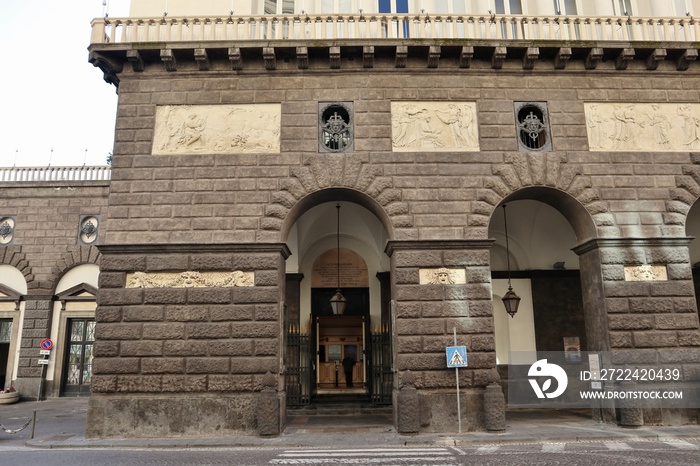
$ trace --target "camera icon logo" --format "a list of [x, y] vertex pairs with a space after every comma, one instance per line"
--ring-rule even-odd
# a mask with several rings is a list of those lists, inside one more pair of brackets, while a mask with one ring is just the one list
[[[528, 372], [529, 381], [537, 397], [541, 399], [548, 398], [555, 398], [561, 395], [565, 390], [568, 384], [568, 378], [566, 372], [558, 365], [552, 363], [548, 363], [546, 359], [542, 359], [533, 363]], [[557, 383], [556, 387], [552, 392], [552, 379], [555, 379]], [[546, 377], [541, 386], [537, 378], [543, 378]]]

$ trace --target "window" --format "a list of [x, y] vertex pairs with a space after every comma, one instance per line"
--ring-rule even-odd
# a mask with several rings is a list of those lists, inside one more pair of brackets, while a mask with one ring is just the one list
[[451, 14], [462, 14], [466, 13], [466, 2], [463, 0], [436, 0], [435, 5], [436, 9], [435, 13], [442, 14], [448, 13]]
[[678, 16], [683, 16], [689, 13], [690, 11], [686, 0], [674, 0], [675, 8], [675, 15]]
[[3, 217], [0, 214], [0, 245], [7, 245], [12, 243], [14, 237], [15, 227], [15, 217], [11, 216]]
[[633, 13], [631, 4], [631, 0], [618, 0], [617, 3], [617, 10], [615, 13], [618, 15], [631, 16]]
[[522, 14], [522, 7], [521, 0], [507, 0], [508, 11], [506, 11], [506, 0], [495, 0], [495, 6], [496, 14], [507, 14], [518, 15]]
[[553, 0], [555, 14], [560, 15], [578, 15], [577, 11], [576, 0]]
[[264, 14], [294, 14], [294, 0], [265, 0], [264, 7]]
[[352, 149], [352, 103], [333, 103], [331, 104], [319, 104], [319, 152], [340, 152]]
[[515, 107], [519, 150], [524, 151], [547, 151], [551, 150], [551, 144], [548, 118], [547, 113], [546, 104], [529, 102], [525, 103], [520, 103], [516, 102]]
[[395, 11], [392, 11], [391, 5], [393, 1], [389, 0], [379, 0], [378, 5], [379, 13], [408, 13], [408, 0], [396, 0], [395, 2], [396, 6]]

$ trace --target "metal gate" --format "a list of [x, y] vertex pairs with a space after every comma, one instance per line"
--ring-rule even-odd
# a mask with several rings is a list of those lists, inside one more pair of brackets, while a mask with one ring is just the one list
[[298, 326], [291, 326], [288, 330], [287, 338], [286, 359], [285, 382], [287, 405], [292, 406], [306, 405], [310, 403], [311, 393], [310, 353], [309, 338], [308, 334], [302, 333]]
[[371, 336], [372, 348], [371, 354], [373, 359], [371, 362], [371, 402], [378, 404], [392, 404], [392, 398], [393, 379], [392, 370], [391, 332], [388, 326], [384, 326], [380, 329], [375, 329]]

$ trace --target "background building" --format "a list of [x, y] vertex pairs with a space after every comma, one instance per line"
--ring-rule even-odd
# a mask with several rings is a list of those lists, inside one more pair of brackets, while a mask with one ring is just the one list
[[[693, 276], [700, 249], [692, 239], [700, 231], [698, 150], [700, 146], [695, 2], [304, 1], [208, 2], [206, 9], [171, 0], [133, 2], [131, 17], [95, 19], [89, 59], [120, 92], [111, 181], [1, 182], [0, 216], [13, 233], [4, 237], [0, 317], [10, 322], [7, 373], [26, 397], [38, 392], [44, 368], [37, 364], [37, 342], [52, 335], [58, 344], [46, 371], [49, 395], [69, 394], [70, 353], [88, 354], [94, 313], [94, 370], [88, 430], [94, 436], [207, 434], [258, 429], [255, 409], [266, 372], [271, 372], [279, 401], [281, 429], [287, 405], [313, 403], [319, 395], [356, 394], [400, 409], [398, 395], [405, 373], [412, 371], [420, 401], [420, 429], [437, 432], [455, 430], [454, 373], [445, 367], [445, 349], [455, 338], [469, 350], [469, 368], [460, 371], [463, 417], [470, 428], [483, 429], [483, 393], [496, 367], [507, 389], [507, 366], [529, 367], [543, 351], [608, 351], [619, 363], [660, 364], [681, 370], [684, 384], [697, 381], [700, 370], [700, 334]], [[696, 411], [647, 410], [646, 423], [697, 422]], [[501, 300], [510, 285], [522, 299], [518, 313], [511, 319]], [[343, 387], [346, 375], [336, 367], [346, 355], [354, 358], [353, 388]], [[343, 316], [334, 315], [329, 301], [338, 288], [348, 301]], [[95, 237], [84, 238], [88, 220], [100, 225]], [[614, 421], [616, 405], [608, 405], [598, 415]], [[46, 211], [34, 207], [34, 199], [52, 198]]]

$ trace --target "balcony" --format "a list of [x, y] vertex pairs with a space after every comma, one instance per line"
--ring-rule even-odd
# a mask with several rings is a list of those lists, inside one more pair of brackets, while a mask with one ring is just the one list
[[[685, 71], [698, 56], [697, 43], [700, 37], [700, 22], [691, 17], [665, 18], [617, 17], [478, 15], [349, 14], [337, 15], [221, 16], [217, 17], [101, 18], [93, 20], [89, 61], [103, 70], [106, 81], [117, 85], [124, 65], [130, 63], [134, 72], [142, 72], [148, 64], [160, 63], [167, 71], [177, 71], [180, 63], [188, 63], [181, 68], [192, 69], [189, 63], [195, 63], [200, 71], [231, 69], [238, 71], [249, 69], [276, 70], [281, 60], [286, 70], [292, 62], [299, 69], [318, 68], [319, 60], [326, 60], [331, 69], [341, 69], [341, 56], [347, 59], [342, 67], [375, 68], [375, 57], [381, 59], [381, 65], [402, 68], [413, 66], [436, 68], [440, 62], [468, 69], [476, 59], [495, 69], [503, 68], [505, 60], [522, 62], [522, 69], [532, 69], [537, 61], [545, 60], [553, 63], [555, 69], [564, 69], [570, 61], [580, 60], [586, 69], [595, 69], [600, 62], [612, 62], [615, 70], [624, 70], [634, 60], [641, 61], [648, 70], [656, 70], [661, 62], [668, 61], [675, 64], [676, 70]], [[309, 66], [310, 60], [316, 60], [316, 66]]]
[[172, 43], [180, 42], [245, 41], [369, 40], [374, 41], [388, 40], [463, 39], [479, 41], [508, 41], [512, 40], [574, 42], [578, 41], [613, 42], [651, 42], [690, 43], [700, 36], [700, 22], [691, 17], [667, 18], [564, 16], [537, 17], [502, 15], [426, 15], [373, 14], [369, 15], [286, 15], [274, 16], [178, 18], [98, 18], [92, 21], [92, 44], [139, 44], [159, 42]]

